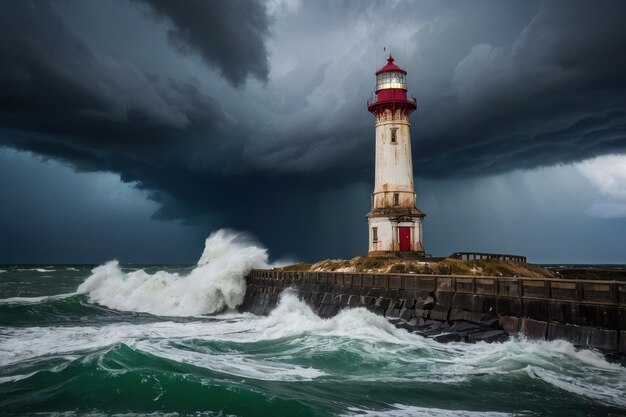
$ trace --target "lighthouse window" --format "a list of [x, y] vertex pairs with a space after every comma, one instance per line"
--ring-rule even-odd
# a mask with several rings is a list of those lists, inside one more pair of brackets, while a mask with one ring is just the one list
[[393, 198], [394, 196], [394, 206], [399, 206], [400, 203], [399, 198], [399, 193], [394, 193]]
[[391, 143], [397, 143], [397, 128], [392, 128], [391, 131]]
[[404, 74], [397, 72], [387, 72], [377, 75], [377, 90], [395, 88], [406, 89], [406, 83]]
[[377, 242], [378, 240], [378, 228], [376, 227], [372, 227], [372, 240], [373, 242]]

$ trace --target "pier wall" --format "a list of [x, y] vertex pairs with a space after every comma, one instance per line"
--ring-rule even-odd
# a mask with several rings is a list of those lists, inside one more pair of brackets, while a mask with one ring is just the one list
[[501, 341], [503, 333], [520, 333], [530, 338], [551, 340], [564, 339], [577, 346], [595, 348], [605, 351], [626, 353], [626, 282], [512, 277], [482, 277], [443, 275], [339, 273], [335, 272], [289, 272], [274, 270], [251, 270], [247, 277], [247, 293], [239, 310], [262, 315], [267, 314], [277, 305], [279, 295], [285, 288], [293, 288], [297, 295], [322, 317], [332, 317], [345, 308], [363, 307], [386, 317], [397, 326], [445, 341]]

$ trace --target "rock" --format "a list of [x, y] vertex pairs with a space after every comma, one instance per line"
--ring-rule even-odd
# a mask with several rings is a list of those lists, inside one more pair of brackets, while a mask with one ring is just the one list
[[481, 320], [480, 325], [486, 328], [498, 329], [502, 328], [501, 327], [499, 323], [498, 317], [486, 320]]
[[499, 319], [500, 326], [506, 331], [509, 333], [517, 333], [519, 330], [520, 320], [518, 317], [506, 316], [501, 316]]
[[378, 307], [386, 308], [390, 306], [391, 300], [387, 298], [379, 297], [375, 300], [375, 306]]
[[428, 310], [432, 308], [434, 304], [434, 298], [430, 296], [429, 296], [422, 300], [417, 300], [415, 304], [415, 308], [417, 309]]
[[374, 299], [373, 297], [369, 296], [361, 296], [360, 303], [361, 306], [370, 307]]
[[463, 340], [463, 338], [461, 334], [455, 333], [446, 333], [434, 337], [432, 338], [438, 342], [442, 343], [455, 342], [459, 342]]
[[403, 308], [400, 312], [400, 319], [401, 319], [405, 321], [409, 321], [410, 319], [414, 317], [414, 310], [406, 309]]
[[450, 332], [467, 333], [475, 332], [484, 330], [484, 328], [479, 325], [475, 323], [464, 321], [457, 321], [452, 324], [449, 329]]
[[400, 322], [394, 325], [396, 326], [394, 327], [404, 329], [408, 331], [413, 331], [414, 329], [414, 327], [410, 326], [408, 323]]
[[483, 341], [489, 343], [497, 342], [501, 342], [505, 341], [509, 339], [508, 333], [502, 330], [487, 330], [469, 334], [466, 340], [470, 343], [474, 343], [476, 342]]
[[423, 323], [423, 319], [419, 319], [415, 317], [412, 317], [407, 323], [408, 325], [412, 327], [416, 327], [419, 326], [419, 320], [422, 320], [422, 324]]
[[430, 311], [429, 318], [436, 320], [445, 321], [449, 320], [448, 319], [448, 315], [450, 310], [450, 307], [439, 305], [435, 305]]
[[350, 295], [348, 299], [348, 306], [352, 307], [356, 307], [360, 305], [361, 303], [361, 298], [363, 297], [356, 295]]
[[467, 312], [461, 309], [456, 308], [452, 308], [449, 315], [449, 320], [452, 321], [467, 320]]
[[400, 315], [400, 309], [392, 308], [390, 308], [386, 310], [385, 315], [386, 317], [394, 319], [399, 319]]

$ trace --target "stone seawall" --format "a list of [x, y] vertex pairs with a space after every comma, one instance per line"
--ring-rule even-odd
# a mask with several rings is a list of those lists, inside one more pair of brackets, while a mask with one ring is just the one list
[[577, 346], [594, 348], [609, 352], [626, 353], [626, 282], [532, 278], [477, 277], [441, 275], [333, 273], [323, 272], [287, 272], [275, 270], [252, 270], [247, 277], [247, 291], [240, 310], [262, 315], [268, 314], [277, 304], [280, 293], [287, 288], [291, 288], [322, 317], [332, 317], [345, 308], [364, 307], [373, 312], [384, 316], [397, 326], [442, 341], [498, 341], [506, 339], [509, 333], [520, 333], [530, 338], [551, 340], [564, 339]]

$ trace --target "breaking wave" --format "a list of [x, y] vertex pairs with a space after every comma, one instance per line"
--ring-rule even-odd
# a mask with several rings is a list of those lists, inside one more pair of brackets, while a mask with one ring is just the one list
[[143, 312], [166, 316], [189, 316], [218, 313], [226, 309], [234, 309], [242, 302], [245, 294], [245, 277], [250, 269], [268, 267], [268, 259], [267, 250], [256, 245], [248, 240], [245, 235], [226, 230], [220, 230], [213, 233], [206, 239], [204, 251], [195, 268], [187, 275], [162, 271], [150, 274], [142, 270], [125, 273], [117, 261], [111, 261], [92, 270], [92, 274], [78, 288], [77, 293], [86, 293], [91, 301], [118, 310]]

